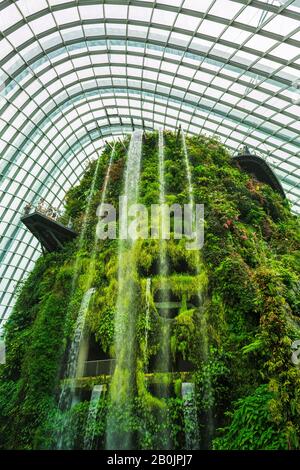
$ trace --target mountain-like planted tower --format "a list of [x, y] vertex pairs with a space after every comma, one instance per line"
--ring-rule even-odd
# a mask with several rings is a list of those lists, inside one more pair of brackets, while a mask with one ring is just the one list
[[[5, 328], [6, 364], [0, 366], [0, 448], [8, 449], [300, 449], [300, 373], [297, 363], [298, 356], [291, 346], [300, 338], [299, 223], [282, 194], [255, 173], [242, 168], [242, 162], [236, 163], [218, 140], [203, 136], [188, 137], [183, 132], [136, 132], [112, 146], [108, 144], [99, 159], [89, 166], [81, 182], [67, 193], [64, 213], [58, 222], [66, 228], [71, 218], [73, 230], [78, 236], [39, 258], [32, 273], [18, 288], [18, 299]], [[152, 204], [204, 205], [204, 242], [201, 249], [187, 250], [185, 237], [174, 237], [175, 215], [171, 221], [171, 239], [149, 236], [135, 240], [119, 237], [126, 221], [122, 206], [125, 195], [129, 204], [142, 204], [150, 210]], [[116, 226], [112, 219], [105, 228], [118, 236], [105, 239], [99, 238], [101, 213], [108, 203], [115, 208], [117, 216]]]

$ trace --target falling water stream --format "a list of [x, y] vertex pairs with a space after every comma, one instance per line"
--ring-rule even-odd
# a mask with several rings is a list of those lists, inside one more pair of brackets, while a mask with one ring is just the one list
[[[95, 289], [91, 288], [84, 294], [79, 311], [76, 323], [74, 336], [69, 351], [68, 360], [65, 377], [66, 379], [61, 391], [58, 405], [60, 410], [64, 412], [68, 411], [76, 401], [76, 381], [78, 362], [78, 358], [83, 335], [86, 311], [87, 311], [91, 297], [95, 291]], [[68, 424], [68, 417], [65, 415], [59, 432], [58, 443], [57, 445], [58, 449], [68, 448], [72, 448], [72, 435], [70, 427]]]
[[[120, 205], [118, 260], [118, 287], [115, 318], [115, 332], [114, 343], [116, 366], [111, 380], [110, 395], [112, 410], [126, 408], [127, 412], [126, 420], [130, 419], [130, 404], [133, 403], [136, 361], [135, 343], [137, 314], [139, 305], [135, 242], [127, 235], [128, 213], [128, 206], [138, 203], [142, 148], [142, 131], [135, 131], [132, 135], [127, 155], [127, 162], [124, 177], [124, 198]], [[76, 401], [75, 385], [80, 367], [78, 363], [84, 330], [86, 311], [95, 289], [91, 288], [96, 257], [97, 240], [96, 233], [92, 251], [90, 275], [87, 284], [87, 290], [83, 297], [79, 311], [73, 341], [70, 348], [65, 382], [59, 401], [59, 408], [63, 411], [69, 410]], [[169, 305], [170, 295], [167, 279], [169, 272], [166, 241], [162, 237], [160, 231], [159, 244], [160, 303], [165, 305], [161, 330], [161, 350], [156, 363], [157, 372], [170, 372], [170, 334]], [[184, 404], [184, 418], [186, 426], [186, 448], [197, 448], [199, 444], [196, 403], [193, 384], [185, 382], [182, 386], [182, 393]], [[107, 419], [106, 436], [106, 449], [131, 449], [133, 437], [131, 431], [124, 431], [117, 420], [115, 413], [109, 410]], [[103, 390], [101, 385], [93, 388], [88, 416], [84, 444], [85, 448], [91, 449], [93, 445], [95, 424], [97, 417], [97, 407]], [[163, 132], [159, 129], [159, 178], [160, 188], [159, 201], [161, 205], [165, 204], [164, 151]], [[195, 207], [189, 159], [184, 135], [182, 131], [182, 142], [188, 186], [189, 202], [192, 209]], [[58, 441], [58, 448], [72, 448], [72, 435], [67, 422], [63, 422]], [[151, 282], [149, 277], [146, 282], [145, 357], [147, 357]], [[79, 243], [83, 244], [98, 168], [98, 162], [89, 195]], [[207, 327], [205, 317], [201, 314], [202, 354], [204, 363], [208, 358]], [[110, 169], [114, 150], [112, 153], [104, 183], [101, 204], [104, 204]], [[160, 385], [159, 394], [161, 398], [169, 396], [166, 385]], [[211, 410], [208, 414], [208, 433], [213, 427]], [[196, 252], [198, 275], [201, 268], [200, 253]], [[203, 310], [203, 298], [199, 288], [200, 315]], [[77, 278], [76, 267], [80, 260], [75, 260], [74, 289]], [[206, 388], [204, 394], [212, 392], [210, 382]], [[162, 228], [164, 215], [162, 210], [159, 219]], [[169, 438], [165, 435], [166, 449], [170, 446]], [[191, 432], [190, 421], [195, 429]], [[80, 361], [86, 359], [80, 357]]]
[[[86, 286], [86, 291], [82, 298], [76, 322], [74, 336], [69, 350], [68, 359], [65, 376], [65, 381], [60, 394], [58, 406], [60, 410], [66, 413], [76, 402], [76, 378], [83, 375], [84, 367], [88, 349], [88, 341], [85, 326], [86, 313], [92, 296], [96, 289], [91, 287], [93, 279], [94, 267], [96, 259], [97, 237], [95, 230], [94, 240], [91, 252], [91, 258]], [[100, 158], [97, 164], [88, 198], [84, 219], [79, 242], [79, 248], [83, 246], [84, 239], [86, 234], [88, 217], [90, 212], [92, 197], [94, 193]], [[67, 448], [72, 448], [72, 439], [70, 427], [68, 425], [68, 419], [65, 415], [59, 433], [57, 445], [58, 449]], [[110, 174], [111, 164], [113, 159], [115, 147], [114, 145], [111, 153], [107, 172], [105, 177], [100, 205], [104, 204]], [[79, 256], [76, 259], [72, 285], [71, 296], [73, 295], [79, 273]]]
[[[104, 204], [106, 200], [106, 196], [110, 175], [112, 162], [114, 157], [115, 151], [115, 143], [111, 151], [108, 167], [105, 177], [103, 186], [102, 190], [102, 194], [100, 204], [100, 213], [102, 213], [102, 209]], [[94, 238], [91, 253], [91, 259], [89, 269], [89, 274], [87, 282], [88, 287], [90, 287], [93, 280], [96, 259], [97, 249], [97, 244], [98, 240], [97, 233], [97, 227], [94, 234]]]
[[147, 278], [146, 281], [146, 294], [145, 296], [146, 300], [146, 304], [145, 325], [145, 342], [144, 361], [145, 367], [147, 367], [148, 355], [148, 334], [150, 327], [150, 305], [151, 285], [151, 278]]
[[[166, 249], [167, 247], [167, 242], [163, 239], [162, 230], [165, 223], [165, 215], [163, 209], [160, 212], [160, 226], [159, 249], [159, 266], [160, 288], [160, 295], [159, 302], [166, 306], [161, 313], [162, 313], [164, 318], [161, 319], [161, 336], [160, 341], [161, 345], [161, 349], [156, 366], [159, 371], [166, 372], [170, 372], [170, 326], [168, 305], [170, 298], [170, 294], [167, 281], [167, 277], [169, 273], [169, 269]], [[160, 128], [159, 133], [159, 182], [160, 188], [159, 199], [161, 210], [165, 202], [165, 189], [164, 166], [164, 145], [163, 132]], [[167, 396], [167, 387], [160, 383], [159, 388], [160, 396]]]
[[[115, 409], [124, 405], [130, 406], [133, 400], [134, 392], [135, 362], [135, 350], [136, 318], [138, 307], [138, 288], [136, 266], [135, 241], [127, 237], [127, 215], [126, 202], [128, 207], [138, 202], [142, 147], [142, 131], [133, 131], [127, 156], [127, 162], [124, 179], [124, 196], [128, 199], [120, 206], [118, 261], [118, 289], [115, 319], [115, 336], [114, 341], [116, 364], [111, 383], [110, 392], [111, 401]], [[130, 432], [122, 432], [118, 426], [113, 413], [109, 413], [107, 421], [106, 446], [109, 449], [130, 449], [132, 445], [132, 437]]]
[[[160, 341], [161, 347], [157, 360], [156, 365], [157, 370], [163, 372], [163, 373], [170, 372], [170, 343], [171, 331], [170, 312], [168, 307], [170, 299], [170, 293], [168, 285], [167, 277], [169, 274], [169, 268], [166, 249], [167, 247], [167, 241], [163, 239], [163, 233], [165, 222], [165, 214], [163, 208], [166, 202], [165, 199], [165, 186], [164, 163], [164, 145], [163, 130], [159, 128], [159, 180], [160, 190], [159, 199], [161, 211], [160, 212], [160, 226], [159, 249], [159, 267], [160, 289], [160, 295], [159, 302], [165, 306], [161, 312], [163, 315], [161, 322]], [[167, 385], [164, 379], [157, 384], [159, 396], [164, 398], [168, 397], [169, 390], [168, 383]], [[168, 432], [164, 432], [164, 447], [168, 450], [171, 446], [170, 437]], [[162, 419], [166, 420], [166, 413], [162, 413]]]
[[[209, 350], [208, 341], [207, 324], [203, 309], [204, 300], [202, 290], [199, 290], [198, 294], [200, 318], [201, 336], [201, 349], [203, 364], [207, 363], [209, 359]], [[194, 194], [192, 184], [190, 165], [186, 142], [185, 134], [183, 130], [181, 131], [182, 143], [188, 183], [189, 203], [192, 209], [192, 215], [194, 212], [195, 207], [194, 198]], [[208, 406], [207, 413], [207, 421], [206, 432], [208, 441], [211, 439], [214, 428], [213, 416], [211, 406]], [[203, 399], [204, 403], [208, 403], [213, 394], [212, 386], [209, 374], [204, 387], [204, 394]], [[201, 264], [200, 253], [196, 250], [195, 254], [197, 274], [200, 274]]]
[[182, 139], [182, 143], [184, 155], [185, 164], [186, 168], [186, 172], [188, 183], [189, 205], [190, 203], [193, 209], [194, 207], [194, 196], [192, 184], [192, 180], [190, 166], [187, 148], [185, 135], [183, 129], [181, 132]]
[[92, 392], [89, 407], [84, 440], [84, 449], [88, 450], [92, 450], [93, 448], [95, 432], [95, 427], [97, 419], [98, 405], [104, 389], [104, 385], [99, 384], [94, 386]]
[[184, 412], [185, 438], [186, 449], [191, 450], [198, 449], [199, 445], [199, 431], [197, 413], [196, 399], [195, 394], [195, 384], [190, 382], [183, 382], [182, 384], [181, 391], [183, 400]]
[[98, 159], [92, 182], [87, 199], [87, 203], [86, 206], [79, 238], [77, 254], [75, 261], [74, 269], [71, 287], [70, 294], [70, 301], [71, 303], [76, 287], [77, 280], [80, 272], [81, 250], [83, 246], [87, 230], [88, 222], [89, 217], [91, 208], [91, 203], [92, 201], [99, 169], [100, 159]]

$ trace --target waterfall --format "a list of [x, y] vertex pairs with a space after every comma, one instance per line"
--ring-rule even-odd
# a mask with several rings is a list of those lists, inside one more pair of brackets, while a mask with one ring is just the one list
[[[87, 202], [80, 234], [77, 253], [80, 253], [83, 246], [84, 240], [86, 235], [88, 220], [90, 213], [92, 199], [95, 189], [96, 181], [98, 174], [100, 159], [98, 159], [93, 177], [92, 182], [87, 199]], [[73, 276], [70, 295], [70, 300], [71, 302], [76, 286], [76, 284], [79, 273], [80, 267], [80, 255], [77, 254], [75, 261], [74, 271]]]
[[0, 337], [0, 364], [5, 364], [6, 362], [6, 350], [5, 341]]
[[[108, 167], [105, 177], [102, 192], [100, 204], [100, 214], [102, 211], [102, 207], [106, 200], [106, 197], [107, 189], [109, 181], [111, 168], [112, 163], [115, 152], [115, 143], [111, 151]], [[96, 227], [91, 253], [91, 259], [89, 271], [90, 274], [87, 281], [88, 287], [90, 287], [93, 279], [92, 278], [93, 276], [96, 259], [97, 243], [98, 240], [97, 235], [97, 227]]]
[[[87, 199], [87, 202], [82, 225], [79, 238], [78, 247], [77, 253], [80, 253], [82, 246], [83, 248], [84, 241], [86, 234], [91, 207], [91, 204], [96, 184], [100, 162], [100, 157], [97, 162], [91, 185]], [[75, 261], [74, 271], [73, 275], [71, 288], [70, 293], [70, 297], [69, 306], [73, 297], [80, 268], [80, 255], [77, 254]], [[107, 186], [109, 179], [111, 165], [115, 149], [115, 145], [114, 145], [110, 155], [110, 159], [107, 172], [105, 177], [103, 190], [102, 195], [101, 204], [103, 204], [105, 199]], [[95, 235], [94, 246], [93, 250], [93, 254], [95, 254], [96, 240], [96, 233]]]
[[[84, 365], [87, 357], [88, 351], [89, 342], [88, 337], [85, 333], [85, 329], [81, 332], [83, 336], [81, 340], [80, 349], [77, 358], [77, 363], [76, 367], [77, 371], [76, 373], [76, 377], [82, 376], [84, 372]], [[91, 288], [93, 280], [94, 268], [95, 268], [97, 249], [97, 233], [95, 230], [94, 238], [91, 250], [91, 257], [89, 265], [89, 270], [86, 285], [87, 293]], [[107, 171], [105, 177], [102, 192], [101, 200], [100, 205], [103, 205], [105, 201], [107, 188], [109, 179], [111, 166], [115, 149], [115, 145], [111, 152], [110, 158]], [[92, 194], [94, 190], [95, 186], [95, 177], [92, 183]], [[82, 302], [84, 302], [84, 298], [83, 296]], [[95, 175], [98, 174], [96, 170]], [[81, 317], [79, 313], [78, 318]]]
[[[169, 302], [170, 298], [169, 290], [167, 287], [166, 279], [169, 273], [169, 269], [166, 250], [166, 242], [162, 236], [162, 228], [164, 225], [164, 215], [163, 206], [165, 203], [165, 189], [164, 166], [164, 142], [162, 129], [159, 129], [159, 181], [160, 189], [159, 200], [161, 209], [160, 212], [160, 225], [159, 250], [159, 266], [160, 288], [160, 296], [159, 301], [167, 306]], [[161, 320], [162, 325], [161, 336], [161, 351], [158, 358], [157, 365], [158, 371], [167, 372], [170, 370], [170, 323], [168, 320], [169, 314], [169, 310], [166, 306], [164, 310], [164, 317], [166, 318]], [[160, 384], [160, 396], [166, 396], [167, 394], [166, 385]]]
[[151, 285], [151, 278], [147, 278], [146, 281], [146, 296], [145, 294], [146, 300], [146, 305], [145, 326], [145, 344], [144, 359], [144, 363], [146, 369], [147, 365], [148, 342], [148, 332], [150, 328], [150, 305]]
[[84, 443], [84, 449], [89, 450], [93, 449], [94, 438], [95, 434], [95, 428], [97, 417], [98, 406], [102, 393], [103, 393], [104, 385], [95, 385], [93, 388], [90, 401], [86, 426], [85, 432]]
[[[159, 304], [164, 305], [163, 312], [163, 317], [161, 319], [160, 342], [161, 346], [156, 363], [157, 371], [165, 373], [170, 371], [170, 349], [171, 323], [169, 320], [169, 311], [170, 291], [169, 291], [167, 278], [169, 274], [169, 268], [167, 256], [167, 241], [163, 239], [163, 228], [165, 224], [165, 220], [164, 205], [166, 204], [165, 195], [164, 152], [164, 143], [163, 130], [159, 129], [158, 139], [159, 159], [159, 183], [160, 191], [159, 195], [160, 211], [160, 225], [159, 248], [159, 271], [160, 287]], [[169, 385], [163, 380], [156, 385], [159, 396], [163, 398], [167, 398], [169, 393]], [[167, 431], [163, 431], [163, 440], [165, 449], [171, 449], [171, 444], [170, 436]], [[167, 409], [164, 409], [161, 414], [161, 420], [167, 421]]]
[[[61, 391], [58, 405], [60, 410], [64, 412], [68, 411], [76, 401], [76, 396], [75, 391], [78, 363], [78, 359], [80, 348], [82, 342], [84, 329], [86, 311], [87, 311], [91, 297], [95, 291], [95, 288], [90, 288], [84, 295], [81, 304], [76, 322], [74, 336], [69, 351], [65, 379], [66, 379]], [[70, 429], [68, 429], [67, 423], [64, 419], [59, 433], [58, 448], [61, 449], [66, 445], [67, 449], [70, 444]]]
[[[89, 275], [87, 279], [87, 289], [82, 299], [77, 318], [73, 340], [69, 350], [67, 367], [65, 377], [67, 380], [64, 385], [61, 392], [58, 405], [59, 409], [66, 413], [76, 402], [76, 396], [75, 392], [76, 378], [82, 376], [84, 372], [84, 366], [88, 351], [88, 339], [85, 329], [85, 316], [91, 297], [96, 289], [91, 287], [93, 278], [94, 269], [96, 258], [97, 237], [95, 230], [94, 240], [91, 252], [91, 261], [89, 267]], [[88, 200], [83, 222], [79, 243], [79, 249], [83, 246], [84, 239], [86, 232], [88, 218], [90, 211], [92, 197], [94, 193], [100, 160], [99, 158], [96, 168], [89, 193]], [[58, 449], [66, 445], [68, 449], [72, 445], [72, 441], [70, 433], [70, 429], [68, 429], [68, 418], [64, 418], [58, 440]], [[104, 182], [100, 205], [104, 204], [105, 201], [111, 166], [115, 149], [115, 145], [111, 152], [109, 163]], [[79, 269], [79, 256], [76, 260], [73, 278], [72, 295], [74, 291]]]
[[[209, 348], [208, 341], [207, 324], [205, 316], [203, 312], [203, 307], [204, 301], [203, 296], [201, 291], [199, 290], [198, 294], [199, 304], [200, 321], [201, 333], [201, 349], [203, 364], [207, 363], [209, 359]], [[182, 145], [184, 156], [188, 185], [189, 203], [192, 209], [192, 214], [193, 214], [195, 207], [190, 165], [186, 142], [184, 131], [182, 130], [181, 134], [182, 138]], [[212, 438], [214, 427], [212, 409], [210, 405], [208, 405], [207, 414], [207, 433], [208, 441]], [[203, 400], [204, 402], [208, 403], [213, 394], [212, 386], [211, 382], [210, 375], [208, 375], [207, 380], [204, 387]], [[197, 274], [199, 274], [201, 267], [201, 260], [199, 250], [195, 254]]]
[[100, 204], [100, 208], [105, 203], [107, 188], [110, 176], [111, 167], [113, 158], [115, 153], [115, 143], [114, 143], [110, 156], [108, 167], [105, 177], [102, 191], [102, 195]]
[[[95, 290], [94, 288], [91, 288], [91, 280], [89, 277], [88, 284], [88, 288], [82, 299], [76, 323], [74, 337], [69, 352], [69, 357], [67, 366], [66, 377], [71, 378], [77, 377], [79, 349], [82, 342], [84, 331], [85, 314], [90, 301], [90, 299]], [[79, 247], [82, 246], [87, 226], [87, 221], [90, 210], [92, 196], [94, 192], [100, 159], [99, 158], [96, 168], [89, 193], [87, 206], [84, 217], [83, 225], [80, 236]], [[102, 205], [105, 200], [111, 165], [114, 153], [115, 146], [112, 150], [107, 172], [105, 178], [101, 201]], [[92, 252], [92, 260], [94, 260], [96, 248], [96, 232]], [[64, 401], [64, 387], [60, 396], [59, 405], [60, 409], [63, 399]], [[76, 263], [73, 279], [74, 284], [75, 280], [74, 276], [77, 276]]]
[[[74, 337], [69, 351], [67, 367], [65, 377], [69, 381], [63, 385], [59, 398], [58, 407], [61, 411], [69, 410], [75, 401], [75, 379], [76, 375], [80, 344], [82, 343], [82, 338], [85, 315], [91, 296], [95, 289], [87, 289], [82, 299], [77, 318]], [[97, 163], [92, 182], [88, 196], [81, 230], [78, 245], [77, 255], [76, 255], [67, 311], [67, 317], [70, 308], [72, 305], [72, 301], [76, 287], [76, 283], [79, 275], [80, 267], [80, 256], [78, 254], [83, 246], [84, 240], [86, 234], [88, 218], [90, 213], [92, 197], [94, 192], [99, 166], [100, 158]], [[67, 418], [64, 418], [61, 426], [57, 433], [57, 448], [61, 449], [64, 444], [64, 434], [66, 428], [66, 438], [70, 441], [70, 430], [67, 430]]]
[[185, 135], [183, 129], [181, 133], [182, 137], [182, 144], [184, 153], [184, 157], [186, 169], [186, 173], [188, 182], [188, 184], [189, 204], [191, 205], [192, 209], [194, 209], [194, 197], [192, 184], [192, 180], [190, 166], [188, 154], [187, 150], [186, 141]]
[[185, 434], [186, 450], [194, 450], [199, 448], [199, 431], [197, 415], [197, 409], [195, 395], [195, 384], [188, 382], [183, 382], [181, 390], [182, 394], [183, 402], [184, 424], [185, 428]]
[[[136, 254], [134, 248], [135, 244], [133, 239], [127, 239], [126, 227], [127, 221], [127, 210], [124, 203], [120, 210], [119, 231], [118, 262], [118, 288], [115, 321], [115, 334], [114, 343], [116, 359], [116, 367], [111, 381], [110, 396], [115, 409], [119, 406], [125, 405], [130, 407], [133, 399], [133, 392], [135, 373], [135, 339], [136, 317], [138, 309], [136, 265]], [[127, 162], [124, 179], [124, 195], [127, 199], [128, 207], [138, 202], [142, 147], [142, 131], [133, 131], [127, 156]], [[132, 445], [132, 434], [122, 432], [115, 420], [113, 413], [109, 413], [107, 423], [107, 437], [106, 448], [111, 449], [130, 449]]]
[[164, 169], [164, 149], [163, 130], [159, 128], [159, 175], [160, 193], [159, 197], [160, 201], [160, 205], [165, 203], [165, 190]]

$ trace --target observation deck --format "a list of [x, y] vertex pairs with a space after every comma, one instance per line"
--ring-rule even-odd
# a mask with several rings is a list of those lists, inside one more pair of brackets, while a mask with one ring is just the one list
[[65, 226], [59, 222], [36, 210], [33, 212], [25, 215], [20, 219], [24, 224], [39, 241], [42, 247], [42, 251], [53, 252], [62, 248], [64, 244], [76, 238], [78, 234], [71, 228]]
[[281, 195], [284, 199], [286, 198], [285, 193], [279, 180], [273, 171], [264, 159], [250, 152], [246, 145], [237, 155], [233, 156], [233, 162], [239, 167], [243, 170], [249, 174], [253, 175], [257, 180], [270, 186]]

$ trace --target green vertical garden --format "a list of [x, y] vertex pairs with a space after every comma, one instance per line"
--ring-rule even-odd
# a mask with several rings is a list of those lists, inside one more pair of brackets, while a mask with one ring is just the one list
[[[96, 240], [95, 235], [98, 219], [96, 211], [103, 198], [118, 209], [119, 196], [123, 194], [131, 137], [104, 149], [99, 161], [91, 163], [79, 185], [68, 190], [62, 224], [71, 217], [79, 236], [58, 252], [41, 256], [30, 275], [18, 287], [16, 304], [5, 328], [6, 365], [0, 365], [0, 449], [59, 449], [57, 429], [62, 436], [68, 427], [68, 436], [61, 448], [83, 449], [88, 448], [102, 449], [115, 440], [121, 447], [123, 436], [130, 449], [181, 449], [193, 446], [202, 449], [254, 450], [259, 449], [300, 449], [300, 370], [291, 362], [292, 342], [300, 338], [300, 290], [299, 219], [292, 215], [288, 203], [268, 185], [261, 183], [235, 166], [227, 150], [218, 140], [201, 136], [186, 138], [194, 203], [205, 204], [205, 241], [200, 253], [185, 249], [185, 240], [172, 238], [165, 243], [164, 252], [168, 269], [160, 269], [162, 251], [159, 239], [138, 240], [121, 252], [123, 263], [127, 256], [131, 264], [130, 305], [125, 305], [120, 316], [120, 244], [118, 240]], [[163, 160], [159, 157], [159, 140], [158, 131], [142, 135], [137, 201], [149, 207], [161, 200], [161, 165], [163, 161], [164, 201], [168, 204], [188, 204], [190, 191], [181, 137], [177, 133], [163, 132]], [[59, 406], [62, 387], [70, 387], [66, 370], [79, 312], [85, 291], [94, 289], [84, 315], [84, 334], [87, 350], [82, 373], [72, 379], [72, 400], [67, 408]], [[182, 392], [182, 383], [194, 383], [193, 405], [197, 419], [190, 422]], [[134, 317], [134, 326], [130, 330], [130, 363], [120, 359], [129, 349], [116, 330], [120, 325], [120, 317], [130, 325]], [[100, 396], [91, 410], [91, 395], [95, 385], [103, 385]], [[168, 331], [168, 360], [162, 360], [163, 336]], [[94, 361], [99, 361], [98, 373], [87, 373], [85, 367]], [[101, 361], [108, 361], [111, 369], [106, 371]]]

